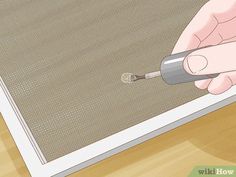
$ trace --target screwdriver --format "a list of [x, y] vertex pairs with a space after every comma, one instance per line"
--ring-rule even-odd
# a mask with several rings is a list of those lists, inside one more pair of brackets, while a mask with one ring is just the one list
[[200, 48], [196, 49], [190, 50], [167, 56], [162, 60], [160, 67], [160, 71], [158, 71], [147, 73], [143, 75], [138, 75], [131, 73], [126, 73], [122, 74], [121, 79], [122, 83], [133, 83], [139, 80], [146, 79], [150, 79], [155, 78], [161, 76], [162, 78], [167, 84], [172, 85], [183, 83], [191, 82], [195, 81], [218, 77], [219, 73], [215, 74], [207, 75], [192, 75], [187, 72], [184, 68], [184, 67], [183, 63], [185, 58], [194, 51], [198, 50], [203, 48]]

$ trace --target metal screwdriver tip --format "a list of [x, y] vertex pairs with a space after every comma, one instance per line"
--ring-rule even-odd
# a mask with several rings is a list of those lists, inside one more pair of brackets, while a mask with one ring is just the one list
[[123, 73], [121, 77], [121, 81], [124, 83], [129, 84], [135, 82], [137, 79], [136, 75], [135, 75], [132, 73]]

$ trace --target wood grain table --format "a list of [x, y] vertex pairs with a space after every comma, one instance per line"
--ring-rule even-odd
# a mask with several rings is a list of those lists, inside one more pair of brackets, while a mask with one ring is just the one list
[[[141, 144], [127, 150], [111, 157], [70, 176], [87, 177], [160, 177], [183, 177], [188, 175], [194, 166], [201, 165], [236, 165], [236, 102], [226, 107], [222, 108], [203, 117], [175, 129]], [[1, 116], [0, 121], [0, 133], [1, 137], [0, 142], [0, 176], [3, 177], [30, 176], [16, 146]]]

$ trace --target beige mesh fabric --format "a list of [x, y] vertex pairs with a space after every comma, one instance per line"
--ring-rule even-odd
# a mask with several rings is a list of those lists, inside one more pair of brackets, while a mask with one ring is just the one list
[[140, 81], [134, 84], [123, 84], [120, 79], [122, 73], [128, 72], [140, 74], [147, 72], [158, 70], [162, 58], [169, 54], [182, 31], [194, 15], [207, 0], [198, 1], [180, 0], [92, 0], [68, 0], [32, 1], [24, 0], [2, 1], [0, 5], [0, 73], [12, 96], [47, 161], [55, 159], [139, 123], [205, 94], [195, 88], [192, 83], [173, 86], [166, 85], [160, 78], [146, 81]]

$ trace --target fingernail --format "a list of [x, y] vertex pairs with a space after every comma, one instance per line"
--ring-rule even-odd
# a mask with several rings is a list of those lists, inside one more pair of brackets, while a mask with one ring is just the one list
[[187, 57], [185, 61], [186, 61], [186, 63], [185, 67], [187, 67], [187, 68], [191, 73], [196, 74], [201, 71], [203, 70], [207, 67], [208, 63], [207, 59], [203, 56], [199, 55], [191, 55]]

